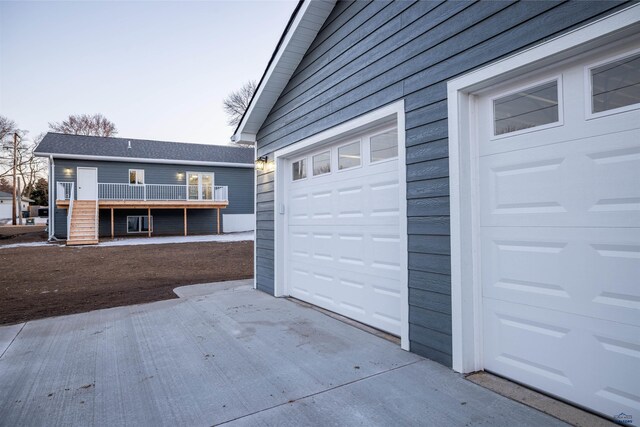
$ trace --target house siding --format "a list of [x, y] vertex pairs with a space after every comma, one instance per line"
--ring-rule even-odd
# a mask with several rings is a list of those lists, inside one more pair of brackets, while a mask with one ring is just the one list
[[[409, 271], [409, 337], [412, 351], [451, 367], [451, 307], [448, 144], [446, 82], [457, 76], [555, 36], [624, 7], [626, 2], [602, 1], [441, 2], [393, 2], [339, 1], [334, 8], [257, 134], [258, 156], [266, 155], [402, 98], [405, 103], [405, 121]], [[273, 172], [262, 172], [257, 175], [257, 229], [256, 240], [257, 288], [271, 294], [274, 289], [274, 197]]]
[[[229, 206], [221, 211], [221, 224], [223, 219], [223, 214], [254, 214], [253, 200], [254, 174], [253, 168], [222, 167], [141, 163], [55, 159], [55, 172], [54, 183], [60, 181], [76, 182], [77, 167], [94, 167], [98, 169], [98, 183], [128, 183], [128, 169], [145, 169], [145, 184], [185, 184], [186, 172], [214, 172], [215, 185], [228, 186]], [[154, 224], [153, 235], [175, 235], [184, 233], [183, 209], [152, 209]], [[188, 214], [188, 234], [210, 234], [216, 231], [216, 211], [212, 209], [189, 209]], [[128, 234], [126, 228], [126, 215], [146, 215], [146, 209], [116, 209], [114, 213], [114, 233], [119, 236], [132, 236], [136, 234]], [[55, 237], [62, 239], [66, 238], [67, 209], [55, 208]], [[101, 209], [99, 216], [100, 223], [99, 232], [100, 236], [110, 236], [110, 210]], [[184, 174], [182, 179], [178, 179], [178, 173]], [[66, 173], [67, 168], [71, 173]]]

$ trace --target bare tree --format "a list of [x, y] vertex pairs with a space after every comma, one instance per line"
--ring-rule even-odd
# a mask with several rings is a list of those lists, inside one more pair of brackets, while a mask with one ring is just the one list
[[223, 109], [228, 116], [228, 124], [235, 127], [240, 121], [248, 106], [256, 90], [257, 86], [255, 81], [248, 81], [238, 90], [231, 92], [223, 101]]
[[[15, 155], [16, 157], [16, 177], [20, 182], [19, 188], [21, 189], [22, 195], [27, 195], [31, 192], [36, 181], [41, 177], [46, 175], [46, 164], [45, 160], [34, 155], [34, 150], [38, 143], [44, 136], [44, 134], [39, 135], [34, 141], [29, 141], [26, 137], [28, 132], [18, 129], [15, 122], [3, 116], [0, 116], [0, 146], [2, 146], [2, 150], [0, 150], [0, 179], [13, 176], [14, 159], [13, 144], [9, 137], [17, 132], [19, 138]], [[3, 183], [9, 185], [8, 181], [4, 180]]]
[[46, 176], [47, 166], [46, 160], [44, 158], [35, 156], [34, 151], [40, 141], [44, 138], [44, 134], [40, 134], [31, 142], [27, 141], [18, 145], [17, 175], [21, 179], [22, 183], [21, 188], [23, 195], [27, 196], [30, 195], [34, 188], [35, 184], [42, 176]]
[[78, 115], [71, 115], [65, 120], [61, 122], [50, 122], [49, 125], [50, 131], [67, 134], [83, 135], [102, 136], [107, 137], [117, 135], [117, 130], [115, 124], [101, 114], [94, 114], [92, 115], [84, 114]]
[[15, 132], [18, 131], [16, 124], [14, 121], [4, 116], [0, 115], [0, 143], [3, 142], [6, 136]]

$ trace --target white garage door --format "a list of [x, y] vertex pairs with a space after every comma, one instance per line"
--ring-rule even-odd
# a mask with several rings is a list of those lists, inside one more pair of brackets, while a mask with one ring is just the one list
[[399, 224], [399, 201], [397, 128], [381, 128], [290, 159], [287, 164], [286, 190], [286, 219], [285, 270], [290, 295], [394, 334], [400, 335], [400, 260], [407, 248], [400, 247]]
[[479, 97], [479, 210], [483, 320], [484, 365], [487, 369], [612, 417], [622, 413], [640, 417], [640, 57], [638, 51], [609, 49], [605, 56], [594, 56], [494, 90]]

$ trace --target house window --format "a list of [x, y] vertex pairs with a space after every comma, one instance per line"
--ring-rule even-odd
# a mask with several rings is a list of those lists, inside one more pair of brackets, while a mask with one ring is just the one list
[[592, 113], [598, 113], [611, 110], [620, 109], [638, 104], [640, 104], [640, 54], [636, 54], [605, 64], [590, 69]]
[[360, 142], [358, 141], [338, 148], [338, 169], [341, 170], [350, 168], [360, 166], [361, 162]]
[[327, 151], [313, 156], [312, 160], [313, 162], [313, 174], [314, 176], [326, 174], [331, 172], [330, 159], [330, 151]]
[[213, 200], [214, 184], [214, 173], [191, 172], [187, 172], [188, 192], [188, 200]]
[[150, 222], [148, 216], [127, 216], [127, 233], [149, 233], [149, 226], [151, 226], [151, 230], [153, 233], [153, 216], [149, 217], [152, 219]]
[[144, 170], [140, 169], [130, 169], [129, 172], [129, 183], [135, 185], [143, 185], [144, 183]]
[[557, 122], [559, 121], [558, 80], [549, 82], [522, 90], [493, 100], [494, 126], [494, 135], [496, 136]]
[[294, 181], [306, 178], [306, 159], [302, 159], [292, 164], [292, 178]]
[[395, 128], [380, 134], [370, 137], [370, 159], [371, 163], [397, 157], [398, 156], [398, 152], [397, 129]]

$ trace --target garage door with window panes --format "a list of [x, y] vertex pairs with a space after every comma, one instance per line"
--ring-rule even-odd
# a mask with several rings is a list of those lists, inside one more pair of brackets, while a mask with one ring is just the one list
[[486, 369], [610, 416], [625, 412], [640, 415], [640, 199], [640, 52], [618, 48], [540, 73], [480, 94], [478, 99], [479, 163], [479, 217], [483, 320], [482, 332], [484, 363]]
[[287, 197], [286, 210], [285, 278], [291, 296], [314, 304], [396, 335], [400, 335], [400, 254], [407, 249], [400, 247], [399, 189], [398, 178], [398, 132], [395, 126], [373, 130], [323, 147], [303, 155], [289, 159], [285, 193]]

